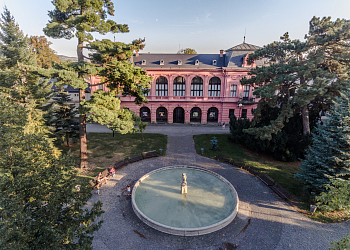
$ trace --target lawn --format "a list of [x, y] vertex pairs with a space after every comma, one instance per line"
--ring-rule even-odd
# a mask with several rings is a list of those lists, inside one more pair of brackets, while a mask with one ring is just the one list
[[[308, 196], [306, 196], [302, 188], [302, 183], [298, 180], [294, 178], [294, 174], [299, 170], [300, 161], [290, 162], [283, 162], [276, 160], [273, 158], [259, 153], [253, 152], [240, 145], [229, 142], [227, 134], [203, 134], [194, 136], [195, 147], [198, 154], [201, 154], [201, 148], [205, 149], [204, 150], [203, 156], [213, 158], [218, 155], [221, 155], [231, 159], [235, 162], [241, 164], [246, 164], [254, 167], [257, 173], [264, 173], [268, 175], [294, 196], [291, 199], [290, 204], [296, 206], [299, 211], [308, 217], [315, 220], [323, 222], [339, 222], [347, 219], [349, 217], [343, 212], [337, 212], [329, 213], [318, 211], [316, 211], [312, 217], [309, 211], [309, 204], [315, 204], [315, 202], [310, 200]], [[220, 150], [214, 151], [210, 149], [211, 145], [210, 141], [212, 140], [213, 136], [217, 136], [219, 149]]]
[[[115, 134], [113, 138], [112, 133], [88, 133], [87, 138], [89, 166], [89, 170], [82, 173], [85, 177], [92, 178], [105, 169], [113, 165], [118, 161], [126, 159], [132, 156], [139, 155], [143, 152], [158, 150], [163, 148], [162, 155], [166, 154], [167, 139], [166, 135], [158, 134], [144, 134], [144, 141], [143, 141], [140, 133], [132, 134]], [[79, 157], [80, 151], [79, 144], [71, 148], [70, 148], [76, 157], [77, 165], [79, 165]]]

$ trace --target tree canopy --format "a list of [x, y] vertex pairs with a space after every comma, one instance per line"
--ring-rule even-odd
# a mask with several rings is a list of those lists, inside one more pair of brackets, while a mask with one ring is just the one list
[[[70, 155], [62, 155], [52, 145], [41, 129], [33, 129], [39, 126], [44, 126], [44, 123], [34, 119], [36, 109], [31, 106], [24, 107], [13, 102], [3, 94], [0, 94], [0, 150], [1, 154], [0, 163], [0, 218], [0, 249], [60, 249], [64, 248], [71, 249], [91, 249], [92, 235], [100, 226], [102, 222], [94, 223], [96, 217], [101, 215], [102, 211], [100, 202], [93, 204], [91, 209], [84, 208], [91, 197], [91, 188], [87, 182], [78, 181], [74, 168], [74, 157]], [[79, 193], [74, 188], [77, 183], [81, 185]]]
[[182, 49], [177, 52], [177, 54], [197, 54], [197, 53], [194, 49], [188, 48], [184, 49]]
[[[60, 65], [56, 65], [54, 75], [59, 78], [58, 84], [68, 84], [75, 88], [79, 88], [79, 98], [80, 104], [85, 106], [79, 108], [80, 112], [80, 150], [81, 168], [88, 167], [86, 128], [86, 113], [91, 111], [90, 120], [98, 121], [104, 124], [109, 124], [113, 129], [125, 132], [130, 131], [132, 121], [127, 119], [131, 118], [133, 114], [128, 114], [129, 110], [121, 110], [116, 104], [121, 101], [112, 99], [112, 94], [119, 94], [123, 89], [123, 94], [135, 96], [135, 101], [139, 103], [146, 100], [142, 95], [147, 88], [149, 79], [144, 70], [133, 67], [131, 63], [127, 61], [130, 52], [125, 52], [136, 48], [140, 48], [144, 45], [136, 41], [131, 44], [114, 43], [106, 40], [93, 42], [93, 33], [105, 34], [109, 32], [116, 33], [129, 31], [127, 24], [118, 24], [114, 21], [106, 18], [114, 14], [114, 6], [111, 0], [72, 1], [70, 0], [53, 0], [54, 10], [49, 12], [50, 21], [44, 29], [44, 33], [49, 37], [70, 39], [74, 37], [78, 38], [77, 51], [78, 59], [79, 63], [64, 63]], [[85, 88], [88, 86], [84, 79], [88, 75], [98, 75], [102, 77], [103, 83], [108, 82], [111, 93], [93, 93], [91, 102], [88, 103], [85, 99]], [[83, 52], [84, 47], [93, 50], [91, 57], [92, 63], [85, 62]], [[106, 104], [102, 110], [101, 102]], [[67, 75], [73, 76], [70, 80]], [[103, 109], [106, 114], [101, 113]], [[83, 43], [88, 42], [87, 46]], [[112, 103], [105, 103], [111, 101]]]
[[300, 170], [296, 175], [297, 178], [303, 182], [304, 189], [311, 193], [319, 194], [326, 190], [326, 184], [330, 184], [332, 180], [343, 180], [350, 177], [350, 103], [349, 94], [347, 91], [347, 95], [342, 94], [342, 98], [336, 98], [331, 109], [331, 114], [327, 116], [327, 120], [325, 120], [323, 125], [319, 124], [312, 135], [312, 143], [307, 152], [306, 159], [301, 160]]
[[241, 83], [250, 85], [256, 88], [253, 95], [261, 99], [254, 113], [254, 121], [257, 122], [262, 118], [260, 116], [263, 103], [267, 103], [271, 107], [281, 107], [279, 115], [275, 120], [271, 120], [270, 124], [263, 127], [255, 128], [254, 123], [251, 128], [244, 130], [244, 132], [252, 134], [265, 140], [271, 139], [271, 135], [280, 132], [286, 122], [297, 112], [302, 114], [303, 120], [303, 134], [310, 133], [309, 118], [309, 109], [316, 108], [320, 110], [327, 110], [332, 99], [342, 91], [347, 89], [349, 85], [349, 77], [348, 73], [350, 58], [349, 42], [350, 40], [350, 25], [345, 19], [333, 21], [328, 18], [318, 18], [314, 17], [310, 22], [310, 27], [305, 41], [291, 40], [287, 32], [282, 36], [280, 41], [269, 44], [249, 55], [248, 64], [258, 59], [265, 59], [268, 63], [263, 66], [254, 68], [247, 74], [251, 76], [242, 78]]
[[45, 37], [46, 36], [31, 36], [30, 39], [30, 46], [32, 50], [32, 53], [34, 53], [36, 57], [37, 63], [38, 66], [42, 68], [51, 68], [53, 62], [59, 62], [59, 59], [54, 50], [49, 47], [52, 43], [48, 41]]

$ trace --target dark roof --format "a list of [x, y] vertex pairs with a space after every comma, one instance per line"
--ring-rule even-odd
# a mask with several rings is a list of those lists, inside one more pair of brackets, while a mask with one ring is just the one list
[[[134, 65], [147, 69], [163, 68], [166, 69], [217, 69], [224, 67], [224, 57], [222, 57], [218, 54], [144, 54], [140, 53], [139, 56], [133, 55], [133, 61]], [[145, 60], [146, 64], [142, 65], [142, 60]], [[160, 61], [164, 61], [164, 65], [160, 65]], [[182, 65], [178, 65], [179, 59], [182, 63]], [[212, 65], [214, 60], [216, 60], [216, 65]], [[198, 65], [195, 64], [198, 59]]]
[[244, 43], [237, 45], [229, 49], [225, 50], [225, 52], [236, 51], [254, 51], [258, 49], [261, 49], [261, 47], [255, 45], [249, 44], [244, 42]]
[[[69, 93], [79, 93], [79, 89], [78, 88], [74, 88], [68, 85], [66, 85], [64, 89], [64, 91], [68, 92]], [[55, 93], [56, 92], [60, 90], [60, 88], [55, 86], [54, 84], [52, 87], [52, 89]], [[91, 93], [90, 87], [88, 87], [85, 89], [85, 93]]]
[[[252, 53], [256, 50], [261, 48], [261, 47], [245, 43], [241, 44], [233, 47], [225, 51], [227, 53], [220, 57], [220, 54], [149, 54], [151, 53], [146, 54], [140, 53], [137, 57], [135, 53], [131, 61], [135, 64], [133, 65], [148, 69], [220, 69], [224, 68], [231, 69], [235, 69], [242, 68], [243, 58], [248, 54]], [[260, 66], [263, 62], [257, 61], [256, 64]], [[214, 60], [216, 60], [216, 65], [212, 65]], [[164, 65], [161, 65], [160, 61], [164, 61]], [[182, 65], [178, 64], [179, 59], [182, 63]], [[198, 65], [195, 63], [198, 59]], [[141, 65], [144, 60], [145, 64]]]

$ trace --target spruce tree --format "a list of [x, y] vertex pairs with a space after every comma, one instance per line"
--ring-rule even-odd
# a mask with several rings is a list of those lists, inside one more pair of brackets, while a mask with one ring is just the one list
[[[272, 138], [271, 134], [276, 134], [283, 128], [285, 123], [298, 112], [302, 114], [303, 130], [304, 135], [310, 133], [310, 128], [309, 109], [317, 107], [312, 103], [319, 102], [325, 107], [328, 107], [334, 97], [349, 87], [348, 76], [350, 57], [350, 51], [348, 46], [350, 39], [350, 24], [345, 20], [338, 19], [333, 22], [328, 18], [313, 18], [310, 22], [309, 32], [305, 41], [291, 40], [287, 32], [282, 36], [280, 41], [272, 43], [257, 51], [249, 56], [248, 62], [251, 63], [255, 60], [264, 59], [269, 63], [261, 67], [254, 68], [249, 72], [250, 78], [242, 78], [241, 84], [248, 84], [254, 87], [258, 87], [254, 92], [255, 96], [261, 99], [254, 113], [254, 122], [251, 128], [244, 130], [244, 132], [257, 136], [264, 140]], [[257, 127], [253, 126], [261, 119], [261, 111], [266, 101], [271, 108], [278, 107], [281, 109], [277, 118], [264, 127]]]
[[309, 192], [314, 192], [315, 194], [319, 194], [325, 190], [326, 184], [330, 184], [332, 180], [341, 180], [350, 177], [350, 102], [348, 91], [346, 94], [341, 94], [341, 98], [336, 98], [333, 104], [330, 115], [326, 115], [328, 119], [324, 122], [324, 125], [319, 124], [316, 128], [315, 132], [312, 137], [312, 143], [307, 152], [306, 159], [301, 160], [300, 171], [294, 176], [304, 183], [304, 189]]
[[[87, 201], [92, 197], [91, 188], [87, 182], [78, 181], [74, 168], [74, 158], [70, 155], [61, 155], [59, 151], [55, 149], [38, 127], [43, 127], [44, 123], [36, 113], [35, 106], [23, 105], [15, 103], [4, 94], [0, 93], [0, 195], [0, 249], [92, 249], [93, 232], [99, 229], [102, 222], [95, 222], [96, 218], [102, 214], [101, 203], [92, 204], [91, 208], [87, 209]], [[77, 184], [81, 185], [79, 193], [74, 188]]]
[[61, 145], [64, 141], [66, 144], [69, 148], [69, 139], [73, 139], [73, 142], [76, 142], [79, 138], [79, 123], [76, 119], [78, 112], [75, 108], [75, 104], [68, 104], [72, 100], [69, 95], [62, 91], [56, 93], [52, 99], [53, 101], [53, 105], [52, 109], [51, 114], [52, 119], [50, 120], [49, 125], [55, 128], [54, 133], [57, 139], [56, 142], [57, 145]]
[[19, 28], [19, 27], [9, 10], [5, 7], [0, 20], [0, 92], [7, 93], [14, 101], [22, 103], [34, 102], [40, 107], [48, 101], [52, 92], [50, 84], [48, 84], [49, 79], [45, 80], [25, 69], [26, 66], [36, 66], [36, 58], [31, 52], [28, 39]]

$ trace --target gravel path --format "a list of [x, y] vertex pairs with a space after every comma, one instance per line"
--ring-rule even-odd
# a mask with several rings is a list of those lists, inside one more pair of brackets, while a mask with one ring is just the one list
[[[256, 178], [245, 171], [220, 162], [197, 155], [194, 148], [193, 135], [211, 133], [229, 133], [228, 127], [224, 130], [218, 126], [161, 125], [149, 125], [145, 133], [165, 133], [168, 137], [167, 156], [149, 159], [129, 165], [117, 171], [115, 177], [100, 189], [100, 195], [94, 194], [90, 202], [102, 201], [105, 213], [101, 216], [104, 221], [102, 228], [94, 234], [93, 246], [95, 250], [130, 249], [246, 249], [290, 249], [301, 250], [328, 249], [330, 242], [342, 238], [350, 229], [350, 222], [334, 224], [324, 224], [312, 221], [297, 212]], [[150, 228], [138, 219], [132, 210], [130, 199], [121, 192], [129, 184], [133, 184], [143, 175], [157, 168], [174, 165], [193, 165], [203, 167], [218, 173], [231, 182], [237, 191], [240, 200], [239, 211], [236, 217], [230, 225], [216, 232], [206, 235], [195, 237], [182, 237], [165, 234]], [[111, 132], [106, 127], [89, 124], [87, 128], [87, 132]]]

